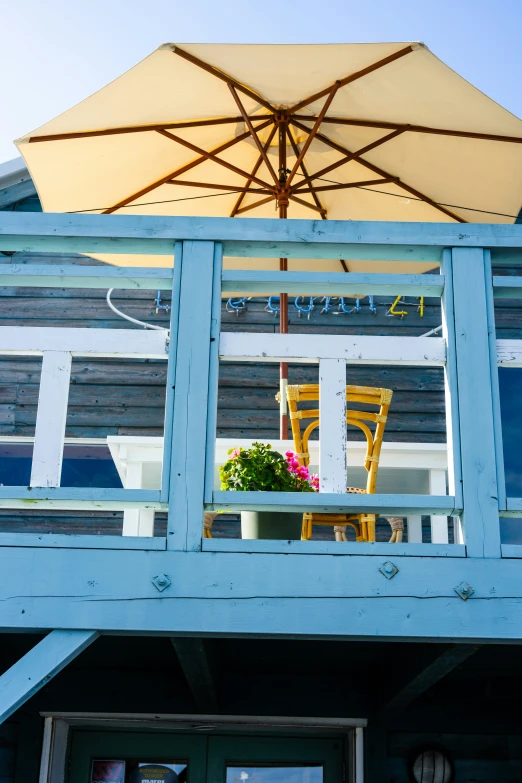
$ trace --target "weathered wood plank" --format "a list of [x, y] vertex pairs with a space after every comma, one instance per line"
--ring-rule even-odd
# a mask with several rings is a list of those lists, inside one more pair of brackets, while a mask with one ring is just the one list
[[384, 515], [405, 516], [409, 514], [427, 514], [431, 513], [453, 515], [455, 508], [455, 498], [450, 496], [418, 495], [383, 495], [377, 494], [369, 496], [362, 495], [340, 494], [333, 492], [311, 493], [214, 491], [212, 504], [208, 504], [210, 510], [231, 509], [250, 511], [266, 510], [295, 512], [310, 511], [321, 513], [379, 513]]
[[51, 327], [0, 327], [0, 353], [7, 355], [38, 355], [47, 351], [53, 352], [66, 351], [78, 356], [93, 355], [112, 357], [144, 358], [167, 359], [166, 345], [167, 331], [150, 331], [83, 329], [58, 329]]
[[[521, 639], [522, 599], [513, 598], [521, 581], [519, 560], [475, 558], [413, 558], [398, 556], [393, 561], [400, 571], [394, 579], [385, 581], [374, 560], [364, 556], [323, 556], [252, 554], [179, 553], [175, 552], [98, 551], [95, 559], [87, 550], [21, 549], [0, 550], [0, 596], [4, 623], [8, 628], [29, 630], [53, 627], [54, 622], [78, 628], [81, 622], [103, 630], [174, 635], [195, 634], [206, 636], [249, 633], [300, 638], [334, 637], [338, 639], [369, 637], [477, 642]], [[159, 594], [151, 581], [159, 573], [175, 574], [175, 585]], [[470, 600], [462, 601], [453, 590], [464, 579], [476, 590]], [[45, 584], [31, 580], [19, 581], [19, 573], [46, 573]], [[94, 581], [86, 597], [85, 590], [90, 581]]]
[[402, 275], [343, 273], [297, 272], [272, 272], [241, 270], [223, 271], [222, 278], [222, 291], [231, 293], [244, 291], [274, 294], [283, 293], [322, 296], [330, 295], [343, 296], [354, 296], [372, 294], [387, 294], [394, 297], [398, 294], [414, 296], [440, 296], [444, 286], [443, 275]]
[[442, 339], [433, 337], [427, 338], [390, 337], [375, 338], [373, 337], [325, 336], [320, 335], [306, 336], [291, 334], [255, 335], [238, 333], [222, 333], [220, 340], [220, 359], [236, 361], [242, 357], [247, 361], [269, 361], [316, 362], [320, 358], [339, 359], [356, 364], [383, 364], [444, 366], [446, 358], [445, 344]]
[[0, 264], [0, 286], [14, 285], [21, 286], [28, 285], [34, 287], [40, 284], [44, 287], [91, 288], [101, 288], [106, 290], [110, 288], [131, 289], [172, 290], [172, 269], [149, 267], [142, 268], [136, 267], [79, 267], [75, 265], [53, 266], [48, 265], [34, 266], [12, 264]]
[[[266, 249], [274, 257], [281, 256], [279, 243], [293, 243], [301, 258], [305, 244], [312, 252], [325, 257], [329, 245], [382, 246], [399, 246], [406, 256], [415, 259], [429, 248], [459, 247], [502, 248], [522, 248], [522, 236], [518, 226], [506, 224], [469, 224], [465, 226], [447, 223], [416, 223], [386, 222], [293, 220], [289, 221], [246, 219], [239, 221], [228, 218], [158, 217], [132, 215], [83, 215], [55, 214], [27, 215], [7, 212], [0, 215], [0, 233], [4, 250], [98, 252], [172, 255], [174, 240], [213, 240], [217, 238], [224, 242], [224, 254], [242, 253], [256, 255], [250, 245], [269, 245]], [[338, 257], [350, 257], [341, 255], [345, 248], [336, 248]]]

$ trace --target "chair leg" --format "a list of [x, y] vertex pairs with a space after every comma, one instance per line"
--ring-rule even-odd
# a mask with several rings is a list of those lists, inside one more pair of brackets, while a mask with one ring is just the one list
[[335, 542], [339, 542], [343, 540], [343, 527], [341, 526], [334, 526], [334, 530]]
[[301, 540], [310, 540], [312, 536], [312, 522], [310, 519], [306, 519], [303, 514], [302, 529], [301, 536]]

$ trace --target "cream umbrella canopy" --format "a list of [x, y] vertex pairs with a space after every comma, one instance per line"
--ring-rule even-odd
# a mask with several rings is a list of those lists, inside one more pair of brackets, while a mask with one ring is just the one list
[[[179, 45], [165, 44], [120, 77], [68, 111], [16, 142], [34, 180], [44, 211], [171, 215], [273, 217], [275, 209], [280, 217], [404, 221], [514, 222], [522, 201], [522, 121], [488, 98], [440, 61], [421, 43], [306, 45]], [[105, 261], [127, 265], [172, 265], [172, 258], [109, 256]], [[411, 271], [411, 265], [371, 263], [370, 271]], [[340, 262], [346, 271], [370, 270], [368, 261]], [[316, 261], [315, 268], [340, 269], [338, 261]], [[292, 268], [313, 268], [315, 262], [292, 260]], [[286, 323], [286, 297], [281, 297], [281, 327]], [[261, 258], [254, 266], [268, 269], [274, 262]], [[244, 262], [225, 259], [228, 268]], [[415, 271], [423, 271], [432, 265], [418, 264]]]

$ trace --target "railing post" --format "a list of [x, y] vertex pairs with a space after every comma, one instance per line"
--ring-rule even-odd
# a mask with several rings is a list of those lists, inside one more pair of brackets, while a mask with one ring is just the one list
[[[458, 411], [460, 427], [463, 501], [463, 524], [468, 557], [500, 557], [500, 535], [495, 440], [493, 417], [493, 401], [485, 269], [484, 250], [474, 248], [452, 248], [453, 311], [455, 330], [456, 383], [451, 390], [451, 399], [458, 389]], [[451, 355], [451, 345], [447, 348]]]
[[172, 433], [167, 540], [167, 549], [195, 551], [201, 549], [205, 475], [205, 454], [207, 435], [207, 426], [214, 262], [214, 241], [184, 241], [183, 246], [183, 261], [181, 275], [175, 389], [175, 401]]
[[43, 355], [39, 393], [30, 483], [31, 487], [56, 487], [60, 485], [68, 402], [72, 353], [65, 351], [46, 351]]
[[208, 395], [207, 433], [205, 456], [206, 463], [205, 468], [205, 484], [204, 499], [205, 503], [211, 503], [213, 498], [215, 467], [216, 437], [219, 373], [219, 355], [221, 320], [222, 262], [223, 251], [221, 243], [216, 243], [214, 249], [214, 262], [213, 283], [210, 346]]
[[169, 498], [173, 424], [176, 380], [176, 366], [179, 325], [179, 313], [181, 278], [183, 250], [183, 243], [179, 240], [175, 245], [171, 300], [170, 327], [168, 350], [168, 360], [166, 386], [165, 417], [164, 422], [164, 443], [161, 488], [161, 502], [167, 502]]

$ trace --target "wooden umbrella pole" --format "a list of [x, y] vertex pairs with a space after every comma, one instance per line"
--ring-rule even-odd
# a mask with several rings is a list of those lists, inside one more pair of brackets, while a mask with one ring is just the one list
[[[279, 219], [287, 219], [288, 195], [284, 191], [287, 177], [286, 142], [286, 121], [282, 117], [278, 124], [279, 168], [279, 176], [280, 188], [278, 201]], [[280, 440], [288, 440], [288, 409], [286, 395], [286, 389], [288, 382], [288, 362], [280, 362]], [[288, 294], [280, 292], [280, 334], [288, 334]], [[288, 263], [286, 258], [280, 258], [280, 271], [287, 271]]]

